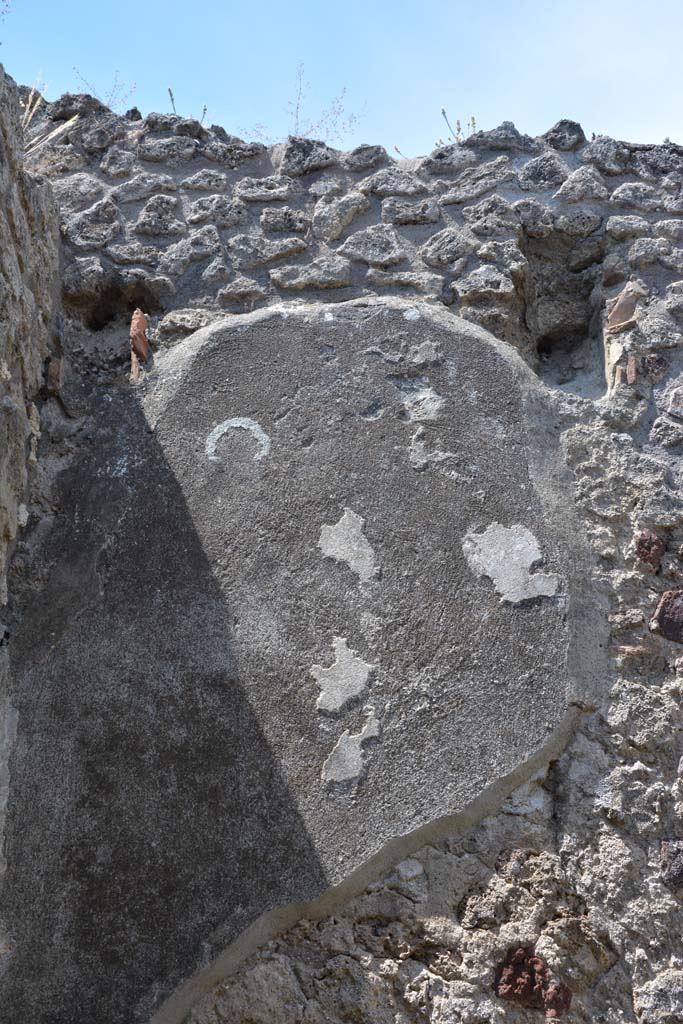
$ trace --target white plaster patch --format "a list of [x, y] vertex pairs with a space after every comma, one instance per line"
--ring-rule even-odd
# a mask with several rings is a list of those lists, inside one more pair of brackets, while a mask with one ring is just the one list
[[408, 396], [403, 401], [410, 420], [415, 421], [432, 421], [438, 418], [446, 401], [430, 386], [429, 386]]
[[363, 744], [370, 739], [380, 737], [380, 724], [373, 712], [360, 733], [352, 735], [347, 729], [343, 732], [332, 751], [324, 763], [322, 769], [322, 777], [325, 782], [338, 782], [353, 781], [359, 778], [363, 769]]
[[418, 310], [414, 308], [408, 308], [403, 314], [403, 319], [410, 321], [416, 321], [420, 319], [420, 314]]
[[356, 573], [363, 582], [367, 582], [377, 574], [374, 551], [362, 532], [365, 520], [350, 509], [346, 508], [342, 517], [334, 526], [324, 525], [321, 530], [318, 546], [326, 557], [330, 557], [337, 561], [344, 562]]
[[260, 425], [254, 420], [243, 417], [236, 417], [227, 420], [216, 426], [207, 437], [206, 444], [206, 455], [210, 461], [222, 461], [216, 453], [218, 443], [227, 432], [233, 429], [240, 429], [249, 431], [258, 443], [259, 447], [254, 456], [254, 460], [260, 460], [269, 454], [271, 447], [271, 440]]
[[537, 597], [553, 596], [557, 593], [561, 578], [556, 574], [531, 573], [532, 567], [542, 560], [542, 555], [538, 542], [532, 533], [525, 526], [517, 525], [508, 528], [494, 522], [481, 534], [468, 533], [462, 541], [462, 550], [471, 569], [477, 576], [485, 575], [491, 579], [502, 601], [514, 604]]
[[335, 656], [335, 662], [328, 668], [318, 665], [312, 666], [311, 673], [322, 690], [316, 702], [317, 709], [325, 711], [339, 711], [351, 700], [366, 690], [369, 676], [373, 666], [365, 663], [349, 649], [345, 638], [335, 637], [333, 641]]
[[436, 342], [430, 341], [425, 341], [420, 344], [411, 348], [408, 354], [408, 359], [411, 364], [417, 367], [422, 367], [432, 365], [437, 365], [443, 361], [443, 357], [440, 346]]
[[408, 858], [398, 864], [396, 868], [397, 873], [403, 880], [408, 881], [413, 880], [424, 873], [424, 868], [421, 862], [413, 858]]
[[392, 378], [392, 382], [403, 395], [402, 401], [409, 421], [426, 422], [437, 420], [445, 404], [445, 399], [436, 392], [425, 377]]

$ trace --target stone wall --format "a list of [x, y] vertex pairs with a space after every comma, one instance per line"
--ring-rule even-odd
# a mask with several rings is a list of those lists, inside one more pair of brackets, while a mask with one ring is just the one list
[[[683, 1018], [683, 883], [681, 575], [683, 548], [680, 459], [683, 442], [683, 151], [677, 146], [637, 146], [602, 138], [587, 143], [579, 126], [565, 120], [536, 140], [506, 124], [418, 161], [395, 163], [380, 147], [364, 146], [344, 154], [305, 139], [266, 149], [170, 115], [116, 117], [88, 97], [65, 97], [42, 109], [32, 128], [28, 159], [51, 180], [59, 197], [64, 245], [65, 346], [43, 412], [45, 457], [51, 466], [77, 426], [95, 457], [104, 450], [91, 421], [95, 398], [102, 418], [115, 388], [127, 388], [128, 318], [137, 304], [153, 315], [156, 362], [142, 378], [139, 402], [163, 405], [189, 365], [198, 373], [192, 411], [217, 381], [187, 360], [229, 333], [224, 320], [234, 319], [236, 334], [252, 329], [244, 313], [271, 304], [283, 318], [295, 302], [304, 318], [314, 303], [339, 304], [384, 295], [409, 297], [418, 316], [431, 306], [477, 324], [517, 351], [541, 377], [566, 462], [573, 472], [576, 509], [594, 552], [581, 571], [612, 633], [602, 693], [576, 701], [581, 720], [569, 745], [470, 828], [438, 833], [354, 898], [309, 907], [301, 923], [268, 942], [268, 927], [183, 988], [156, 1013], [158, 1022], [318, 1024], [529, 1023], [560, 1017], [571, 1024], [675, 1024]], [[447, 472], [428, 423], [412, 423], [415, 474]], [[50, 572], [36, 515], [35, 538], [22, 554], [23, 587], [43, 587]], [[67, 884], [82, 877], [95, 893], [98, 869], [87, 860], [87, 829]], [[113, 527], [102, 540], [92, 586], [113, 576]], [[125, 431], [146, 430], [128, 398], [115, 409], [130, 412]], [[634, 287], [614, 312], [608, 305], [632, 277]], [[206, 937], [205, 961], [213, 957], [223, 931]], [[401, 364], [408, 350], [399, 345], [380, 354]], [[56, 1012], [44, 998], [44, 1020], [68, 1020]], [[130, 932], [115, 955], [131, 957]], [[143, 1008], [148, 1017], [160, 1003], [158, 992]], [[76, 977], [70, 987], [90, 1007]], [[225, 566], [215, 558], [210, 567], [220, 578]], [[122, 992], [118, 1013], [129, 1012]]]
[[0, 188], [2, 192], [2, 208], [0, 214], [0, 389], [2, 409], [0, 424], [0, 607], [7, 602], [6, 563], [8, 547], [15, 538], [26, 509], [21, 504], [26, 492], [28, 464], [34, 461], [40, 429], [37, 410], [33, 402], [43, 382], [44, 366], [52, 333], [58, 285], [57, 210], [48, 185], [23, 169], [23, 144], [17, 88], [0, 67]]
[[[58, 217], [49, 185], [25, 171], [17, 87], [0, 67], [0, 527], [0, 886], [6, 869], [3, 838], [9, 787], [9, 758], [16, 728], [16, 716], [9, 701], [9, 631], [6, 624], [8, 558], [20, 530], [27, 525], [28, 478], [35, 464], [41, 422], [35, 402], [42, 385], [59, 290], [58, 265]], [[0, 964], [6, 952], [4, 932], [0, 923]]]

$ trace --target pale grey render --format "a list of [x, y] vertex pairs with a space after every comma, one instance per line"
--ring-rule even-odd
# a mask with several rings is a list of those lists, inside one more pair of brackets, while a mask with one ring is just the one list
[[557, 594], [561, 581], [558, 575], [530, 571], [542, 560], [542, 553], [537, 540], [528, 529], [520, 525], [505, 527], [498, 523], [492, 523], [480, 534], [467, 534], [462, 543], [463, 552], [473, 572], [478, 576], [485, 575], [491, 579], [501, 600], [515, 604], [541, 597], [552, 597]]
[[347, 729], [343, 732], [329, 756], [323, 764], [322, 775], [325, 782], [332, 783], [340, 783], [354, 781], [359, 777], [363, 769], [363, 746], [368, 740], [378, 738], [380, 734], [380, 726], [376, 718], [372, 714], [359, 734], [350, 734]]
[[372, 579], [378, 571], [375, 562], [375, 553], [363, 533], [364, 519], [352, 510], [346, 508], [340, 520], [332, 526], [324, 525], [321, 530], [318, 544], [324, 556], [346, 563], [363, 583]]
[[311, 673], [322, 690], [315, 704], [322, 711], [340, 711], [348, 702], [364, 692], [372, 669], [371, 665], [367, 664], [350, 649], [345, 638], [335, 637], [333, 641], [334, 663], [328, 667], [317, 665], [312, 666]]

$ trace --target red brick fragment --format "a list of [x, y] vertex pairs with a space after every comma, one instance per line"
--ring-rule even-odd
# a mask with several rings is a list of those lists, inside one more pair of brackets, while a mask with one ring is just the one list
[[131, 349], [136, 355], [140, 363], [146, 362], [150, 353], [150, 346], [146, 335], [146, 331], [149, 325], [149, 318], [137, 307], [133, 314], [130, 327], [130, 341]]
[[662, 558], [666, 550], [666, 542], [651, 530], [644, 530], [635, 535], [635, 544], [636, 552], [640, 560], [652, 566], [655, 570], [659, 569]]
[[637, 379], [637, 364], [635, 355], [631, 354], [628, 356], [626, 374], [627, 384], [634, 385]]
[[552, 980], [548, 965], [541, 957], [536, 955], [533, 947], [525, 948], [520, 947], [511, 951], [497, 970], [494, 989], [498, 997], [518, 1004], [527, 1008], [543, 1010], [547, 1019], [558, 1019], [570, 1009], [572, 993], [565, 984]]
[[649, 625], [650, 630], [668, 640], [678, 643], [683, 643], [683, 590], [669, 590], [662, 594]]
[[53, 395], [59, 395], [61, 391], [63, 370], [61, 358], [56, 356], [51, 357], [48, 365], [46, 387], [48, 394]]

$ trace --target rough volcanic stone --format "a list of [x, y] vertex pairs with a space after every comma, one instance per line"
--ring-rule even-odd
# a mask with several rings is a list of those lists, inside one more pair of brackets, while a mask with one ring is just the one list
[[553, 234], [555, 229], [555, 223], [552, 211], [546, 206], [532, 198], [526, 198], [513, 204], [513, 208], [518, 215], [525, 234], [532, 238], [546, 238]]
[[[147, 1022], [167, 996], [269, 910], [315, 898], [423, 826], [508, 790], [511, 771], [537, 771], [529, 758], [561, 748], [574, 722], [576, 702], [595, 701], [608, 674], [601, 652], [604, 618], [588, 597], [591, 556], [573, 512], [573, 481], [564, 465], [554, 404], [527, 365], [489, 334], [425, 303], [362, 299], [353, 303], [294, 306], [220, 320], [155, 356], [155, 368], [138, 385], [102, 388], [88, 411], [95, 430], [92, 447], [80, 446], [56, 480], [53, 499], [61, 514], [32, 538], [47, 574], [40, 588], [27, 588], [12, 641], [16, 722], [6, 837], [9, 872], [0, 900], [0, 916], [16, 943], [0, 977], [0, 1003], [8, 1021], [70, 1021]], [[461, 547], [466, 533], [480, 535], [494, 523], [521, 527], [535, 538], [541, 557], [533, 567], [517, 561], [518, 582], [539, 572], [559, 578], [557, 595], [503, 603], [489, 575], [472, 572]], [[355, 660], [354, 704], [320, 708], [321, 677], [335, 663], [335, 637], [368, 669], [362, 684]], [[436, 450], [454, 453], [456, 473], [429, 457]], [[422, 462], [414, 467], [414, 437], [421, 430]], [[514, 536], [499, 531], [498, 562]], [[47, 651], [36, 647], [35, 636], [50, 637]]]
[[76, 115], [98, 114], [107, 112], [106, 106], [94, 97], [87, 94], [75, 94], [65, 93], [58, 99], [47, 106], [47, 115], [51, 121], [67, 121]]
[[557, 230], [576, 238], [586, 238], [599, 228], [602, 223], [602, 216], [593, 210], [585, 208], [573, 208], [565, 213], [555, 215], [554, 222]]
[[683, 153], [680, 148], [667, 145], [657, 146], [635, 147], [631, 156], [630, 169], [644, 179], [651, 182], [658, 182], [665, 176], [672, 173], [683, 175]]
[[238, 200], [222, 195], [213, 195], [198, 199], [191, 203], [187, 215], [188, 223], [199, 223], [210, 220], [219, 227], [231, 227], [246, 223], [248, 216], [247, 206]]
[[410, 288], [425, 294], [439, 295], [442, 291], [444, 282], [442, 277], [435, 273], [400, 270], [395, 268], [384, 270], [370, 267], [366, 279], [368, 283], [381, 287], [389, 287]]
[[246, 143], [239, 139], [226, 135], [227, 142], [219, 139], [206, 139], [201, 142], [196, 156], [203, 157], [211, 162], [223, 164], [229, 168], [234, 169], [245, 163], [258, 159], [263, 156], [266, 150], [265, 146], [260, 143]]
[[610, 196], [610, 203], [633, 207], [644, 212], [651, 212], [662, 207], [663, 203], [662, 198], [657, 190], [653, 186], [638, 182], [627, 182], [617, 187]]
[[470, 303], [484, 299], [495, 299], [506, 302], [511, 302], [515, 295], [515, 287], [510, 275], [491, 266], [487, 265], [479, 267], [462, 277], [458, 278], [453, 287], [463, 302]]
[[246, 177], [239, 180], [235, 186], [234, 195], [247, 202], [266, 202], [290, 199], [297, 192], [297, 185], [292, 179], [284, 176], [272, 176], [260, 178]]
[[434, 235], [421, 247], [419, 254], [424, 263], [429, 266], [441, 268], [451, 266], [455, 261], [468, 256], [474, 249], [476, 244], [473, 238], [466, 234], [463, 230], [453, 227], [448, 227]]
[[605, 228], [607, 234], [617, 241], [624, 241], [632, 238], [650, 235], [652, 228], [648, 221], [641, 217], [634, 215], [625, 215], [623, 216], [613, 216], [608, 218]]
[[422, 194], [428, 191], [427, 186], [417, 175], [409, 171], [401, 170], [395, 167], [390, 167], [381, 170], [369, 177], [359, 182], [356, 187], [360, 192], [384, 197], [392, 195], [411, 196]]
[[131, 264], [156, 265], [162, 254], [160, 250], [153, 246], [147, 246], [138, 241], [134, 241], [125, 244], [108, 246], [106, 250], [106, 255], [112, 260], [117, 263], [126, 264]]
[[437, 176], [458, 173], [467, 167], [476, 163], [476, 156], [473, 152], [460, 144], [454, 144], [441, 147], [436, 149], [421, 161], [420, 168], [429, 174]]
[[322, 142], [304, 138], [290, 137], [284, 147], [279, 168], [281, 174], [293, 176], [301, 176], [314, 171], [321, 170], [338, 162], [338, 154]]
[[204, 190], [213, 192], [218, 191], [225, 191], [228, 187], [229, 182], [226, 174], [211, 168], [204, 168], [179, 183], [181, 188], [189, 190]]
[[674, 889], [683, 888], [683, 840], [662, 840], [660, 855], [660, 874], [664, 884]]
[[382, 220], [386, 223], [390, 223], [402, 225], [411, 224], [430, 224], [439, 222], [442, 218], [441, 210], [437, 202], [431, 198], [415, 202], [390, 197], [383, 200], [382, 205]]
[[206, 225], [201, 228], [192, 232], [186, 237], [166, 249], [162, 254], [159, 263], [159, 267], [162, 272], [173, 277], [181, 276], [193, 262], [221, 254], [222, 248], [219, 233], [214, 225]]
[[80, 136], [80, 142], [85, 152], [90, 156], [94, 156], [104, 153], [117, 141], [125, 137], [129, 126], [125, 120], [111, 114], [102, 118], [98, 119], [96, 123], [89, 127], [85, 127]]
[[228, 304], [238, 302], [253, 301], [264, 298], [267, 294], [266, 289], [255, 280], [240, 275], [219, 291], [217, 297], [220, 302]]
[[137, 233], [147, 235], [169, 236], [183, 234], [187, 229], [186, 224], [176, 216], [180, 212], [178, 198], [174, 196], [160, 195], [154, 195], [144, 206], [131, 229]]
[[219, 255], [214, 258], [202, 272], [202, 280], [206, 281], [212, 284], [222, 283], [230, 279], [231, 274], [228, 266], [224, 258]]
[[643, 1024], [679, 1024], [683, 1017], [683, 970], [663, 970], [656, 978], [648, 982], [640, 989], [634, 1002], [639, 1021]]
[[670, 590], [664, 592], [661, 596], [649, 625], [650, 630], [668, 640], [678, 643], [683, 643], [683, 590]]
[[370, 200], [360, 192], [352, 191], [343, 196], [324, 195], [319, 199], [314, 208], [312, 225], [314, 235], [326, 241], [333, 241], [339, 238], [345, 229], [356, 217], [370, 209]]
[[175, 121], [172, 132], [176, 135], [196, 139], [203, 139], [207, 134], [207, 130], [202, 126], [200, 122], [193, 118], [181, 118]]
[[309, 288], [318, 289], [324, 289], [344, 287], [350, 285], [352, 280], [351, 265], [347, 260], [337, 256], [321, 256], [307, 264], [300, 266], [282, 267], [270, 271], [270, 278], [279, 288], [298, 290]]
[[172, 192], [177, 189], [177, 185], [169, 175], [159, 174], [142, 173], [115, 188], [112, 193], [112, 197], [119, 203], [137, 202], [155, 195], [161, 192]]
[[100, 163], [100, 169], [110, 177], [115, 178], [119, 178], [126, 177], [130, 174], [135, 162], [135, 155], [129, 150], [118, 146], [114, 146], [107, 151]]
[[500, 126], [488, 131], [480, 131], [469, 136], [463, 144], [467, 147], [494, 151], [501, 150], [509, 150], [519, 152], [536, 152], [540, 147], [539, 143], [530, 137], [519, 133], [513, 122], [503, 121]]
[[287, 207], [266, 208], [262, 213], [260, 219], [260, 227], [267, 232], [283, 232], [306, 233], [311, 225], [311, 219], [302, 211]]
[[580, 124], [574, 121], [566, 119], [562, 119], [556, 123], [553, 127], [542, 136], [543, 140], [555, 149], [561, 151], [573, 151], [586, 142], [586, 138], [583, 130]]
[[546, 153], [529, 161], [518, 174], [519, 185], [523, 190], [528, 191], [556, 188], [564, 182], [569, 176], [569, 168], [556, 154]]
[[406, 257], [406, 251], [401, 239], [393, 227], [382, 224], [368, 227], [350, 235], [338, 251], [342, 254], [356, 260], [364, 262], [374, 266], [385, 267], [402, 262]]
[[515, 178], [515, 174], [508, 157], [502, 156], [483, 165], [470, 168], [462, 172], [452, 188], [445, 192], [440, 198], [441, 205], [448, 205], [468, 202], [478, 198], [487, 192], [492, 191]]
[[197, 153], [198, 144], [195, 139], [184, 137], [176, 137], [159, 139], [149, 137], [142, 140], [138, 145], [137, 154], [140, 159], [148, 162], [178, 164], [187, 162], [193, 159]]
[[172, 132], [177, 122], [181, 119], [179, 115], [171, 113], [150, 112], [144, 120], [144, 128], [150, 132]]
[[[653, 226], [654, 231], [657, 235], [665, 237], [675, 241], [683, 241], [683, 220], [665, 220], [657, 221]], [[645, 224], [649, 223], [642, 219]]]
[[344, 167], [351, 171], [361, 171], [370, 169], [388, 161], [388, 156], [384, 147], [379, 145], [374, 145], [362, 144], [353, 150], [343, 155], [341, 162]]
[[279, 239], [269, 239], [259, 235], [240, 234], [229, 239], [226, 246], [231, 256], [233, 264], [237, 269], [251, 268], [263, 265], [274, 260], [302, 252], [307, 248], [306, 242], [298, 237], [291, 237]]
[[578, 168], [570, 174], [555, 194], [554, 198], [563, 200], [567, 202], [578, 202], [588, 200], [597, 200], [602, 201], [608, 198], [609, 192], [599, 172], [591, 165]]
[[463, 218], [472, 232], [479, 236], [487, 237], [499, 235], [515, 235], [519, 231], [520, 223], [519, 216], [510, 204], [500, 196], [494, 195], [470, 207], [464, 208], [462, 212]]
[[121, 231], [121, 225], [118, 216], [118, 210], [116, 204], [111, 198], [105, 197], [84, 212], [73, 217], [68, 217], [66, 225], [66, 236], [77, 249], [97, 249], [112, 241]]
[[102, 182], [89, 173], [76, 173], [55, 181], [53, 185], [53, 189], [58, 200], [63, 207], [74, 212], [87, 209], [102, 197], [104, 191]]
[[[628, 261], [630, 266], [637, 269], [653, 266], [659, 261], [665, 265], [669, 264], [672, 268], [683, 270], [683, 262], [679, 258], [683, 253], [679, 250], [673, 250], [670, 240], [657, 238], [637, 238], [630, 247], [628, 254]], [[667, 260], [665, 259], [673, 254], [673, 259]]]
[[630, 157], [629, 147], [606, 136], [599, 136], [582, 150], [580, 157], [582, 162], [592, 164], [602, 173], [608, 175], [619, 175], [625, 173]]

